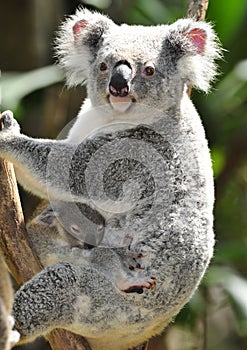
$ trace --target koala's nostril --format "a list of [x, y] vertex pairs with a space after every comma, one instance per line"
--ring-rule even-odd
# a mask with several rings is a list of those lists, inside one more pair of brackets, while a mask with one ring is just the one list
[[122, 88], [119, 95], [120, 97], [124, 97], [128, 95], [129, 89], [128, 84], [126, 87]]
[[116, 97], [119, 96], [119, 93], [117, 89], [116, 89], [111, 85], [109, 85], [109, 91], [112, 95]]
[[127, 81], [121, 74], [117, 73], [115, 73], [112, 77], [109, 86], [109, 92], [114, 96], [118, 96], [123, 97], [128, 95], [129, 91], [129, 87]]

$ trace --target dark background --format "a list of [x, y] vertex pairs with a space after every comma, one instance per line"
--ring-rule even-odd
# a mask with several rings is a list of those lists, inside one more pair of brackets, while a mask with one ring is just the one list
[[[213, 23], [225, 50], [223, 60], [219, 62], [221, 74], [209, 95], [201, 94], [194, 91], [192, 97], [203, 119], [211, 150], [215, 175], [216, 193], [215, 220], [215, 231], [217, 240], [214, 258], [210, 268], [199, 289], [189, 303], [162, 336], [152, 341], [150, 346], [152, 350], [241, 350], [247, 349], [247, 157], [247, 0], [228, 1], [222, 0], [210, 0], [206, 19]], [[24, 133], [32, 136], [56, 137], [59, 132], [76, 114], [85, 95], [83, 87], [68, 91], [65, 87], [61, 72], [53, 65], [54, 61], [52, 49], [56, 31], [64, 16], [72, 13], [80, 3], [89, 7], [96, 6], [118, 23], [123, 22], [148, 25], [171, 22], [186, 15], [187, 4], [186, 0], [157, 0], [151, 1], [139, 0], [127, 1], [95, 0], [87, 1], [61, 0], [13, 0], [0, 2], [0, 41], [1, 45], [0, 60], [2, 95], [2, 109], [12, 109], [20, 122]], [[38, 200], [20, 191], [26, 218], [28, 218]], [[49, 345], [39, 340], [33, 344], [17, 349], [47, 350]]]

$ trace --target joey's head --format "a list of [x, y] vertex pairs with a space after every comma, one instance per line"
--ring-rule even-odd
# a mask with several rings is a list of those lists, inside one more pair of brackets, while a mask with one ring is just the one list
[[188, 19], [181, 19], [170, 25], [148, 26], [139, 26], [117, 25], [107, 17], [96, 12], [80, 9], [76, 14], [68, 19], [62, 27], [57, 43], [57, 51], [60, 63], [65, 70], [67, 78], [67, 85], [72, 86], [86, 83], [88, 95], [95, 107], [104, 105], [107, 111], [113, 115], [127, 114], [136, 109], [138, 104], [146, 105], [161, 110], [167, 109], [179, 105], [186, 84], [193, 86], [205, 91], [209, 90], [209, 84], [216, 74], [214, 60], [220, 56], [220, 50], [214, 32], [209, 24]]

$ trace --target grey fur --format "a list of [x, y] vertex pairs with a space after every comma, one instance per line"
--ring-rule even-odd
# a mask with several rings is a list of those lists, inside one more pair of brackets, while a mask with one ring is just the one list
[[[23, 286], [16, 294], [14, 305], [16, 324], [23, 338], [32, 339], [58, 326], [87, 337], [93, 349], [126, 350], [143, 342], [162, 331], [190, 298], [197, 287], [212, 257], [214, 243], [212, 210], [214, 199], [213, 180], [209, 150], [200, 118], [186, 93], [186, 83], [207, 91], [216, 73], [214, 61], [221, 55], [214, 32], [209, 24], [188, 19], [179, 20], [173, 24], [151, 27], [116, 25], [108, 17], [81, 9], [63, 25], [57, 43], [58, 57], [66, 72], [68, 85], [87, 84], [88, 96], [66, 140], [60, 141], [33, 139], [19, 133], [19, 128], [9, 111], [3, 114], [4, 127], [0, 134], [0, 154], [13, 162], [24, 186], [38, 195], [51, 200], [51, 206], [29, 224], [30, 237], [43, 265], [47, 267]], [[73, 211], [83, 213], [90, 221], [90, 226], [75, 220]], [[95, 247], [83, 243], [87, 235], [94, 236]], [[92, 221], [93, 213], [97, 214], [98, 220]]]

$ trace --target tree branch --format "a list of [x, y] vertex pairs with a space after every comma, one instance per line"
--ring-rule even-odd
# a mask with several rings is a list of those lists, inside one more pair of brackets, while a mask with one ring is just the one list
[[0, 243], [0, 247], [7, 265], [18, 284], [22, 284], [29, 279], [35, 274], [39, 272], [42, 268], [29, 243], [28, 236], [25, 228], [24, 219], [21, 207], [13, 166], [8, 162], [4, 160], [0, 160], [0, 196], [1, 200], [0, 205], [0, 234], [1, 238]]
[[186, 17], [189, 18], [193, 18], [197, 20], [204, 20], [206, 16], [206, 12], [208, 7], [209, 0], [189, 0], [188, 3], [188, 7]]

